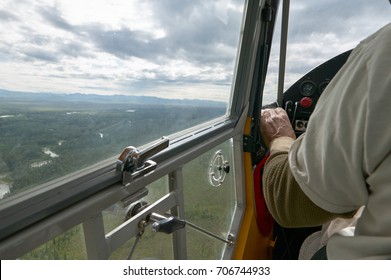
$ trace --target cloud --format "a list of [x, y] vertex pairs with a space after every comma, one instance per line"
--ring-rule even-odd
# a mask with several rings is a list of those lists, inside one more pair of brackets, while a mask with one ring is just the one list
[[303, 75], [314, 67], [327, 60], [343, 52], [353, 48], [363, 39], [379, 29], [389, 21], [390, 6], [388, 1], [374, 1], [369, 4], [367, 0], [345, 1], [334, 0], [322, 1], [316, 1], [302, 0], [302, 1], [291, 1], [290, 26], [288, 36], [288, 61], [287, 70], [294, 74], [299, 74]]
[[[152, 17], [155, 22], [155, 27], [161, 30], [161, 36], [157, 36], [153, 32], [141, 30], [132, 30], [131, 27], [122, 27], [117, 29], [105, 30], [105, 27], [101, 25], [93, 25], [80, 27], [94, 43], [101, 50], [122, 58], [134, 56], [140, 58], [150, 60], [165, 66], [167, 61], [172, 59], [185, 61], [193, 63], [197, 65], [212, 65], [218, 63], [222, 64], [233, 63], [233, 56], [236, 52], [240, 22], [241, 17], [239, 13], [234, 11], [230, 11], [231, 15], [224, 22], [213, 13], [213, 9], [209, 9], [204, 2], [194, 1], [191, 6], [189, 1], [149, 1]], [[234, 33], [232, 30], [238, 30]]]
[[[243, 0], [217, 0], [213, 1], [193, 0], [148, 1], [126, 0], [107, 1], [103, 0], [25, 1], [3, 0], [0, 4], [0, 72], [7, 73], [0, 77], [0, 85], [8, 84], [9, 89], [66, 92], [144, 94], [157, 94], [164, 86], [166, 95], [179, 93], [172, 87], [177, 86], [192, 95], [201, 94], [196, 92], [207, 88], [217, 96], [229, 97], [229, 85], [232, 79], [242, 20]], [[321, 1], [298, 0], [291, 2], [291, 26], [296, 25], [296, 31], [290, 29], [287, 71], [295, 78], [327, 59], [357, 44], [364, 35], [373, 32], [384, 22], [388, 21], [389, 5], [387, 1], [373, 1], [370, 5], [364, 0], [339, 1], [335, 0]], [[274, 52], [270, 64], [273, 71], [278, 64]], [[215, 93], [220, 86], [222, 94]], [[192, 85], [198, 91], [190, 90]], [[376, 11], [376, 21], [372, 17]]]
[[92, 27], [87, 27], [83, 30], [87, 31], [87, 35], [100, 50], [114, 55], [121, 58], [131, 57], [135, 57], [147, 59], [156, 59], [158, 55], [162, 54], [161, 49], [164, 54], [165, 46], [164, 40], [160, 39], [154, 39], [150, 33], [139, 31], [135, 31], [125, 28], [122, 29], [105, 31], [103, 27], [99, 26]]
[[[66, 19], [64, 12], [58, 6], [44, 7], [37, 7], [36, 10], [46, 24], [57, 30], [56, 34], [62, 34], [59, 30], [67, 33], [67, 43], [56, 37], [52, 38], [50, 42], [45, 42], [46, 46], [52, 45], [56, 51], [59, 59], [69, 56], [87, 56], [86, 46], [76, 42], [88, 42], [90, 46], [90, 53], [105, 53], [110, 54], [123, 61], [129, 61], [133, 58], [138, 58], [162, 67], [153, 69], [140, 69], [140, 75], [146, 78], [165, 79], [170, 80], [180, 77], [194, 82], [198, 81], [205, 81], [208, 72], [211, 80], [218, 78], [215, 82], [228, 81], [232, 76], [232, 72], [238, 41], [238, 35], [241, 19], [241, 11], [237, 2], [229, 6], [227, 1], [203, 1], [172, 1], [168, 2], [156, 1], [149, 1], [147, 9], [150, 9], [150, 18], [153, 22], [150, 28], [139, 29], [133, 26], [133, 22], [125, 22], [121, 25], [117, 24], [113, 29], [100, 22], [84, 22]], [[39, 59], [55, 62], [54, 55], [43, 56], [43, 51], [37, 51], [23, 53], [33, 59]], [[44, 41], [48, 36], [36, 35], [27, 41]], [[216, 15], [216, 11], [220, 11], [216, 5], [220, 5], [225, 4], [221, 12]], [[221, 73], [213, 73], [213, 69], [217, 69]], [[169, 65], [176, 69], [168, 69]], [[178, 69], [182, 70], [182, 74], [179, 73]], [[237, 32], [231, 32], [236, 28]], [[204, 74], [197, 78], [200, 73]]]
[[[285, 76], [285, 89], [289, 88], [296, 81], [318, 65], [339, 54], [355, 47], [360, 41], [374, 32], [389, 22], [389, 18], [391, 6], [388, 1], [384, 0], [374, 1], [369, 2], [365, 0], [352, 0], [348, 1], [330, 0], [326, 1], [296, 0], [290, 2], [289, 26], [287, 56], [287, 62]], [[271, 103], [276, 99], [279, 56], [279, 52], [280, 24], [277, 24], [269, 63], [268, 72], [264, 95], [265, 103]]]
[[61, 12], [58, 7], [54, 6], [49, 6], [45, 7], [37, 7], [36, 9], [37, 11], [42, 17], [48, 23], [57, 28], [72, 32], [73, 32], [75, 28], [72, 24], [68, 23], [66, 19], [65, 19], [61, 16]]
[[58, 55], [57, 57], [56, 53], [51, 53], [47, 51], [40, 49], [29, 49], [24, 51], [24, 55], [25, 55], [27, 61], [36, 60], [42, 61], [51, 62], [53, 63], [58, 62]]
[[8, 11], [0, 10], [0, 21], [13, 21], [17, 20], [17, 17], [15, 15]]

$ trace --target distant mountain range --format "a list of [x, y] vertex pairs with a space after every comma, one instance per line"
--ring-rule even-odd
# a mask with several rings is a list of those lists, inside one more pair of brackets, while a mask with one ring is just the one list
[[14, 102], [30, 102], [34, 103], [39, 102], [59, 102], [82, 103], [125, 103], [147, 105], [171, 105], [212, 107], [225, 107], [228, 105], [224, 102], [213, 101], [194, 99], [166, 99], [157, 97], [145, 96], [108, 95], [72, 93], [63, 94], [53, 93], [37, 93], [29, 92], [11, 91], [0, 89], [0, 107], [2, 98], [8, 102], [16, 101]]

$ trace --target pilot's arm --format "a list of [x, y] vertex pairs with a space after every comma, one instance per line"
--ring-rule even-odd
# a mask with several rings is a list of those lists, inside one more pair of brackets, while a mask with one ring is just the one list
[[339, 217], [349, 218], [353, 216], [354, 212], [344, 213], [332, 213], [322, 209], [312, 202], [304, 193], [292, 174], [288, 160], [288, 152], [296, 137], [286, 112], [280, 108], [270, 109], [262, 110], [261, 115], [261, 134], [264, 141], [270, 150], [270, 156], [266, 163], [263, 174], [263, 191], [268, 208], [272, 215], [281, 226], [288, 227], [299, 227], [318, 226]]
[[348, 216], [360, 207], [365, 206], [355, 228], [354, 236], [345, 236], [341, 234], [335, 234], [328, 239], [327, 254], [328, 259], [391, 259], [391, 218], [390, 214], [391, 188], [391, 131], [390, 127], [391, 111], [391, 24], [388, 24], [362, 41], [353, 51], [344, 65], [333, 78], [319, 99], [309, 121], [305, 134], [294, 140], [293, 132], [286, 114], [282, 109], [263, 111], [261, 118], [261, 131], [263, 139], [272, 151], [264, 170], [263, 183], [266, 202], [271, 213], [280, 224], [288, 227], [319, 225], [338, 216]]

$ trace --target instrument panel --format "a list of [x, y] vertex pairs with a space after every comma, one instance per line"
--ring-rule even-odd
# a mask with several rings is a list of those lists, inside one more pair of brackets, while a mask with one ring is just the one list
[[325, 62], [312, 70], [300, 79], [285, 92], [284, 92], [282, 108], [286, 110], [296, 134], [298, 136], [305, 132], [307, 127], [308, 122], [319, 98], [330, 82], [335, 75], [344, 64], [348, 58], [351, 52], [351, 49]]

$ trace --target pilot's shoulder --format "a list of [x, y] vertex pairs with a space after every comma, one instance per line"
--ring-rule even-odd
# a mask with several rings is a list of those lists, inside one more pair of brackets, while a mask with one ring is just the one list
[[366, 47], [371, 48], [373, 47], [378, 49], [391, 50], [391, 48], [389, 48], [389, 44], [387, 44], [391, 42], [391, 23], [389, 23], [371, 35], [369, 36], [360, 43], [361, 45], [365, 45]]

